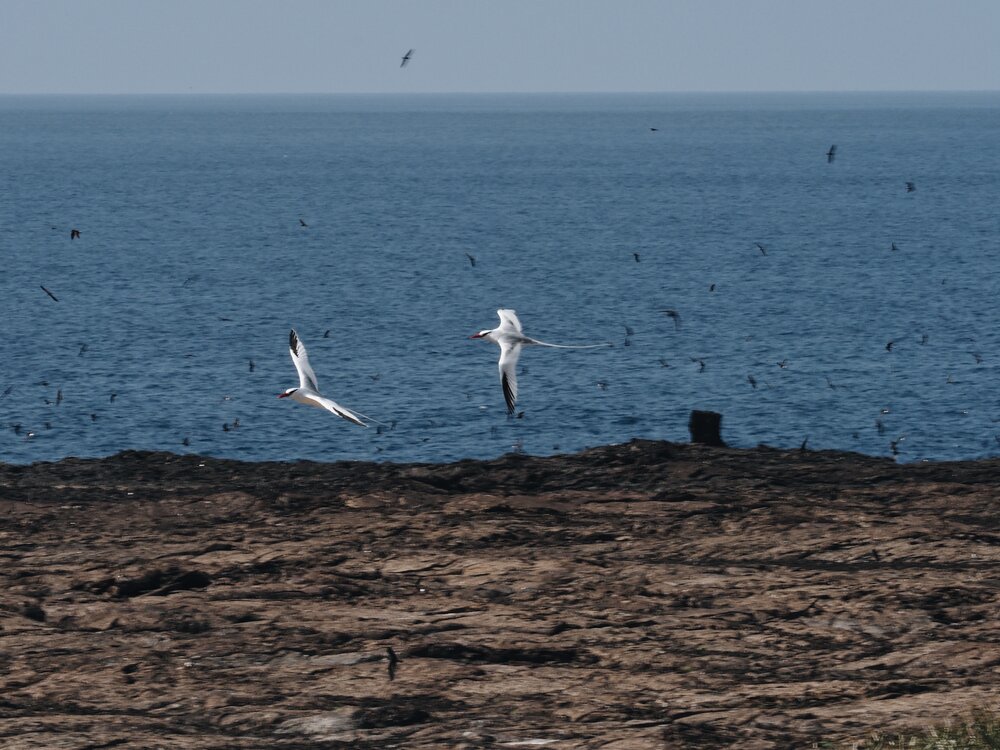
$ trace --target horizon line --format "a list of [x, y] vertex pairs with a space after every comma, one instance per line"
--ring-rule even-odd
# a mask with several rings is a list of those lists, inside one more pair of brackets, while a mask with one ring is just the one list
[[229, 91], [96, 91], [78, 92], [56, 91], [23, 92], [1, 91], [0, 96], [183, 96], [413, 96], [436, 96], [445, 95], [468, 96], [513, 96], [622, 95], [759, 95], [792, 94], [796, 95], [841, 94], [1000, 94], [1000, 89], [968, 89], [763, 89], [741, 90], [711, 89], [645, 90], [555, 90], [521, 91], [516, 90], [470, 91], [455, 90], [429, 91]]

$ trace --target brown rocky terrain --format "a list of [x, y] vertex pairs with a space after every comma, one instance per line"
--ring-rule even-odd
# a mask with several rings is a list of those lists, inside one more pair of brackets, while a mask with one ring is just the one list
[[[638, 441], [550, 459], [519, 456], [442, 465], [244, 463], [158, 453], [125, 453], [111, 458], [0, 468], [0, 746], [4, 748], [523, 748], [802, 747], [943, 720], [1000, 699], [1000, 513], [1000, 460], [908, 465], [846, 453], [732, 449]], [[389, 680], [388, 646], [399, 656], [395, 679]]]

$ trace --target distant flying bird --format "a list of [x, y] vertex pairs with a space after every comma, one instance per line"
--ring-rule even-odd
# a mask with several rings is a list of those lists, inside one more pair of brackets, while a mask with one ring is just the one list
[[658, 132], [659, 129], [655, 127], [651, 127], [648, 129], [652, 132]]
[[636, 263], [640, 263], [640, 257], [638, 252], [633, 252], [633, 256]]
[[747, 378], [748, 383], [752, 386], [753, 389], [757, 389], [757, 382], [755, 378], [751, 375], [748, 375]]
[[976, 352], [970, 352], [970, 353], [974, 358], [977, 364], [981, 364], [983, 362], [983, 358], [982, 355]]
[[409, 49], [404, 55], [401, 59], [400, 68], [405, 67], [409, 62], [412, 56], [415, 51], [414, 49]]
[[711, 292], [714, 292], [716, 288], [716, 284], [714, 283], [712, 283], [709, 288], [710, 293]]
[[658, 361], [661, 367], [664, 368], [669, 368], [670, 366], [669, 362], [664, 358], [659, 358]]
[[699, 366], [698, 373], [702, 372], [706, 369], [706, 364], [704, 360], [700, 358], [690, 357], [689, 358], [693, 363], [697, 363]]
[[907, 193], [914, 192], [916, 188], [915, 187], [915, 183], [911, 181], [908, 181], [905, 183], [906, 187], [906, 191]]
[[602, 390], [607, 390], [608, 386], [608, 382], [604, 380], [601, 380], [596, 382], [597, 387]]
[[788, 362], [787, 358], [781, 361], [776, 363], [776, 364], [779, 368], [784, 369], [788, 366]]
[[110, 394], [109, 403], [114, 403], [117, 397], [117, 393], [114, 393]]
[[79, 230], [74, 228], [75, 229], [71, 229], [71, 240], [82, 237], [81, 236], [81, 234]]
[[476, 266], [476, 258], [472, 255], [470, 253], [466, 252], [465, 254], [469, 261], [471, 266], [474, 267]]
[[324, 333], [324, 338], [328, 338], [330, 337], [331, 329], [327, 329]]
[[829, 150], [826, 153], [828, 163], [832, 163], [834, 161], [836, 154], [837, 147], [835, 144], [830, 146]]
[[89, 348], [88, 344], [84, 343], [82, 343], [78, 352], [78, 356], [82, 356], [85, 352], [87, 352]]
[[60, 388], [57, 390], [56, 401], [56, 406], [60, 405], [63, 400], [63, 394]]
[[766, 256], [767, 254], [766, 248], [761, 243], [757, 242], [754, 242], [755, 246], [759, 249], [762, 255]]
[[924, 333], [923, 335], [922, 333], [921, 339], [920, 341], [921, 345], [926, 345], [929, 339], [928, 334]]
[[675, 330], [679, 330], [681, 326], [681, 318], [677, 310], [673, 309], [664, 309], [659, 311], [664, 314], [673, 320], [675, 326]]
[[59, 302], [59, 300], [52, 292], [42, 285], [40, 285], [41, 289], [53, 300], [57, 302]]
[[891, 245], [891, 250], [894, 251], [898, 251], [898, 248], [895, 242], [892, 242]]
[[254, 372], [255, 368], [255, 363], [253, 359], [249, 359], [248, 363], [249, 367], [249, 372]]
[[299, 388], [290, 388], [279, 394], [278, 398], [290, 397], [295, 401], [307, 405], [325, 409], [348, 421], [363, 427], [367, 426], [357, 415], [328, 398], [320, 395], [315, 374], [309, 362], [307, 351], [293, 328], [289, 335], [289, 348], [290, 354], [299, 376], [300, 384]]
[[309, 225], [300, 217], [298, 220], [301, 227], [306, 228], [308, 228]]
[[887, 352], [891, 352], [894, 344], [894, 342], [890, 340], [887, 344], [886, 343], [885, 349]]
[[600, 348], [609, 344], [583, 345], [557, 345], [544, 342], [525, 336], [522, 331], [522, 326], [514, 310], [510, 309], [499, 309], [497, 313], [501, 323], [497, 328], [482, 330], [470, 336], [469, 339], [484, 339], [500, 346], [500, 356], [498, 364], [502, 388], [508, 415], [513, 415], [518, 393], [516, 370], [522, 348], [527, 345], [534, 345], [552, 348], [581, 349]]

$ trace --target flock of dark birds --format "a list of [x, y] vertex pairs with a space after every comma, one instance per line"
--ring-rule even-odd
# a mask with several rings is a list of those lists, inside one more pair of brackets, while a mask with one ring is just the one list
[[[501, 345], [500, 370], [504, 396], [507, 402], [508, 417], [514, 417], [514, 404], [517, 398], [516, 377], [517, 356], [523, 344], [551, 345], [523, 336], [519, 322], [511, 310], [500, 310], [501, 326], [496, 329], [480, 332], [471, 338], [484, 337]], [[300, 388], [289, 388], [281, 397], [289, 396], [303, 403], [327, 409], [350, 421], [366, 426], [354, 413], [319, 395], [315, 388], [315, 380], [304, 349], [292, 331], [291, 355], [300, 376]], [[676, 309], [666, 308], [658, 311], [671, 320], [676, 330], [681, 330], [681, 315]], [[827, 163], [833, 164], [838, 154], [838, 146], [833, 143], [825, 153]], [[32, 439], [35, 432], [24, 430], [21, 424], [12, 424], [13, 433]], [[222, 425], [223, 432], [238, 430], [241, 421], [237, 418]], [[889, 443], [891, 454], [897, 456], [899, 443], [906, 439], [900, 435]], [[634, 330], [626, 324], [623, 346], [631, 346]], [[401, 58], [400, 67], [406, 67], [416, 51], [410, 48]], [[54, 302], [58, 303], [60, 298], [44, 285], [40, 285], [41, 290]], [[702, 373], [707, 363], [700, 357], [689, 357]], [[745, 379], [752, 389], [758, 389], [758, 379], [749, 373]], [[464, 252], [471, 268], [475, 268], [478, 260], [472, 253]], [[753, 242], [761, 256], [768, 256], [767, 247], [759, 242]], [[83, 238], [80, 229], [71, 228], [70, 241]], [[907, 180], [904, 185], [906, 193], [916, 192], [916, 184]], [[63, 402], [62, 390], [58, 389], [53, 405], [58, 406]], [[8, 386], [0, 395], [0, 400], [12, 394], [13, 386]], [[882, 435], [885, 429], [881, 420], [876, 420], [877, 434]], [[300, 228], [307, 229], [310, 225], [300, 216], [298, 220]], [[606, 380], [598, 380], [597, 387], [605, 390], [609, 386]], [[894, 342], [890, 340], [885, 344], [885, 351], [892, 353]], [[672, 366], [664, 357], [659, 360], [661, 367], [668, 368]], [[781, 370], [788, 366], [788, 359], [775, 363]], [[253, 359], [248, 359], [249, 372], [254, 372], [256, 365]], [[641, 263], [641, 254], [632, 252], [634, 263]], [[827, 377], [826, 381], [831, 390], [839, 387]], [[190, 446], [190, 438], [185, 436], [182, 441], [183, 446]], [[117, 393], [111, 393], [109, 403], [115, 403]], [[87, 345], [82, 343], [79, 354], [87, 352]], [[804, 451], [808, 442], [807, 436], [800, 445]], [[890, 248], [894, 252], [900, 250], [893, 241]], [[977, 353], [973, 353], [978, 364], [983, 358]], [[389, 425], [379, 423], [378, 432]], [[924, 344], [928, 341], [925, 333], [920, 343]], [[329, 338], [331, 331], [326, 330], [323, 338]], [[713, 293], [716, 287], [714, 283], [708, 288]], [[659, 128], [651, 127], [650, 132], [659, 132]], [[516, 414], [516, 418], [523, 418], [523, 411]], [[390, 660], [390, 669], [394, 668], [395, 660]], [[91, 420], [96, 421], [98, 417], [92, 413]], [[523, 367], [519, 374], [524, 374], [527, 370]], [[372, 376], [374, 381], [379, 378], [377, 374]], [[47, 404], [53, 403], [48, 399], [44, 399]]]

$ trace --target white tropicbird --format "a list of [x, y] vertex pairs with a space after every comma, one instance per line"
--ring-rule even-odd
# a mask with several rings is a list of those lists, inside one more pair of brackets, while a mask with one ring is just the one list
[[605, 347], [612, 344], [578, 345], [560, 345], [543, 342], [526, 336], [522, 333], [522, 326], [514, 310], [510, 309], [499, 309], [497, 313], [502, 323], [497, 328], [482, 330], [468, 338], [483, 339], [498, 344], [500, 348], [499, 369], [500, 377], [508, 414], [512, 414], [517, 400], [518, 390], [516, 368], [522, 347], [526, 345], [535, 345], [555, 348], [584, 349]]
[[315, 374], [309, 362], [307, 350], [298, 337], [294, 329], [291, 329], [289, 337], [290, 354], [299, 376], [300, 384], [299, 388], [290, 388], [279, 394], [278, 398], [291, 397], [294, 401], [311, 406], [325, 409], [357, 425], [368, 427], [357, 414], [341, 406], [332, 400], [321, 395], [318, 390], [318, 386]]

